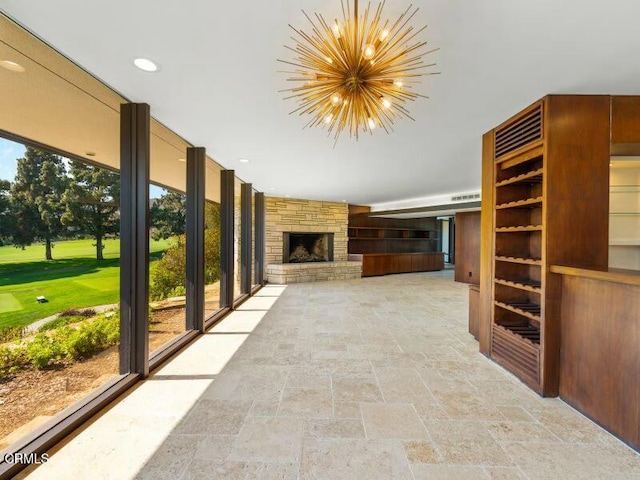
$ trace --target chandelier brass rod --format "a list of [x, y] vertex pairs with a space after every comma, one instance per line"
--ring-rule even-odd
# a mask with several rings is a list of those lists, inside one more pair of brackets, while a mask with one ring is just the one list
[[388, 40], [388, 42], [394, 41], [393, 40], [398, 33], [402, 31], [402, 28], [400, 27], [399, 26], [402, 21], [403, 18], [408, 14], [412, 7], [412, 5], [410, 5], [405, 11], [405, 12], [400, 15], [390, 30], [390, 34]]

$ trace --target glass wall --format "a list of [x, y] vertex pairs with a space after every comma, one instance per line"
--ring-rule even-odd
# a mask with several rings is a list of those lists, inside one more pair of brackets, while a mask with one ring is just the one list
[[239, 178], [235, 177], [234, 188], [234, 299], [238, 298], [242, 295], [241, 282], [241, 277], [242, 267], [241, 263], [242, 259], [242, 243], [241, 239], [242, 223], [242, 217], [241, 213], [242, 209], [242, 198], [241, 191], [243, 182]]
[[[83, 395], [101, 385], [108, 378], [119, 373], [119, 209], [120, 181], [118, 172], [78, 160], [71, 160], [50, 151], [0, 139], [0, 382], [2, 387], [0, 415], [0, 440], [21, 427], [25, 434], [38, 426], [42, 419], [57, 414]], [[10, 446], [0, 441], [0, 450]]]
[[211, 159], [207, 159], [206, 164], [205, 209], [205, 246], [204, 250], [205, 276], [205, 305], [204, 309], [205, 319], [217, 312], [220, 308], [220, 259], [221, 247], [220, 192], [221, 167]]
[[180, 139], [160, 125], [153, 121], [151, 131], [151, 184], [149, 190], [149, 259], [149, 351], [151, 355], [165, 344], [186, 331], [186, 163], [186, 150], [188, 146]]
[[251, 233], [252, 237], [252, 249], [251, 262], [252, 268], [251, 270], [252, 286], [257, 286], [260, 282], [256, 274], [255, 268], [256, 236], [256, 218], [255, 199], [255, 195], [258, 191], [252, 188], [252, 197], [251, 195], [252, 202], [251, 207], [252, 229]]
[[[121, 246], [120, 185], [120, 107], [126, 100], [0, 14], [0, 57], [18, 66], [12, 70], [0, 70], [0, 89], [3, 101], [0, 113], [0, 130], [13, 138], [29, 139], [28, 146], [0, 137], [0, 440], [1, 451], [51, 418], [62, 423], [63, 416], [55, 416], [112, 379], [129, 380], [127, 364], [120, 370], [120, 256]], [[148, 302], [150, 311], [149, 352], [154, 352], [186, 331], [186, 243], [186, 141], [152, 119], [149, 200], [149, 242], [150, 298], [142, 300], [142, 309]], [[208, 158], [206, 164], [205, 247], [205, 318], [215, 314], [220, 308], [220, 166]], [[233, 255], [235, 264], [234, 298], [241, 296], [241, 180], [235, 179], [235, 222]], [[60, 425], [45, 433], [50, 438], [60, 432]], [[144, 347], [132, 342], [133, 356]], [[54, 151], [34, 146], [53, 145]], [[131, 318], [132, 326], [140, 319]]]
[[[0, 59], [10, 63], [12, 69], [0, 68], [0, 90], [3, 96], [0, 111], [0, 130], [30, 141], [28, 146], [0, 137], [0, 440], [0, 450], [36, 428], [118, 374], [119, 364], [119, 194], [119, 107], [124, 99], [57, 54], [0, 14]], [[54, 150], [37, 146], [52, 145]]]

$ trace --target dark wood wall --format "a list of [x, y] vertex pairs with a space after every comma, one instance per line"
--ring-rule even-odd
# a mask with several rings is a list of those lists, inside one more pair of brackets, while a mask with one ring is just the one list
[[562, 285], [562, 318], [560, 372], [560, 397], [635, 448], [640, 449], [640, 361], [640, 276], [636, 285], [628, 285], [607, 281], [563, 275]]
[[455, 281], [478, 285], [480, 282], [480, 237], [481, 215], [479, 211], [477, 212], [464, 212], [456, 214], [455, 225], [456, 230], [455, 237]]

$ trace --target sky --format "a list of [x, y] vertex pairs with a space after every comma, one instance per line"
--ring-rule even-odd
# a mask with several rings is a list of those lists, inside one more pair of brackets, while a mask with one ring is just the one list
[[[8, 180], [13, 182], [16, 174], [16, 160], [23, 157], [26, 150], [24, 145], [0, 137], [0, 180]], [[164, 189], [151, 185], [150, 188], [150, 198], [159, 198], [165, 191]]]
[[6, 180], [13, 181], [16, 173], [16, 159], [23, 157], [26, 149], [23, 145], [1, 138], [0, 139], [0, 180]]

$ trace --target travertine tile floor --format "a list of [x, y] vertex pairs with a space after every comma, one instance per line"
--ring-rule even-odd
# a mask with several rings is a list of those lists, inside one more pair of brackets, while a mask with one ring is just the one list
[[295, 480], [482, 479], [640, 479], [640, 456], [558, 399], [541, 399], [516, 379], [478, 353], [477, 344], [467, 332], [467, 286], [453, 283], [451, 272], [400, 275], [349, 281], [267, 287], [243, 306], [57, 452], [47, 464], [33, 472], [32, 478], [265, 479]]

